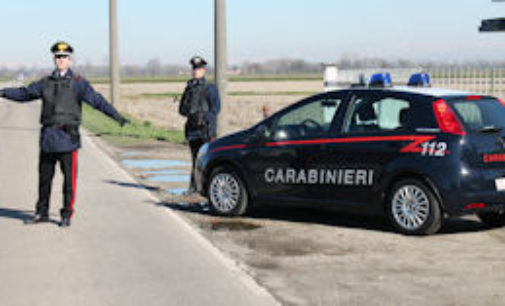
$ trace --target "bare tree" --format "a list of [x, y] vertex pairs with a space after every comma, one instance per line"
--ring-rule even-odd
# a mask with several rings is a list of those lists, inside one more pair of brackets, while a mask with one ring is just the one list
[[152, 58], [154, 59], [150, 59], [146, 64], [146, 68], [149, 75], [155, 77], [153, 76], [157, 76], [161, 75], [161, 61], [157, 58]]

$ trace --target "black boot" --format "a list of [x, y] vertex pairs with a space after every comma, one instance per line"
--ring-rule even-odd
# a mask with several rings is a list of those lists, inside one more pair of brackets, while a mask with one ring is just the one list
[[69, 227], [71, 223], [70, 220], [70, 218], [68, 217], [63, 217], [59, 225], [61, 227]]
[[25, 220], [25, 224], [35, 224], [40, 223], [49, 222], [49, 219], [48, 215], [37, 213], [31, 218]]

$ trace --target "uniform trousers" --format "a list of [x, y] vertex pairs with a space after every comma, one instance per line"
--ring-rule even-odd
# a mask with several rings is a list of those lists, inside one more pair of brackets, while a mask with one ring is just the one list
[[69, 152], [48, 152], [40, 151], [39, 160], [39, 197], [36, 206], [36, 213], [44, 216], [48, 216], [52, 183], [55, 171], [55, 166], [58, 161], [64, 178], [63, 189], [63, 207], [60, 211], [62, 218], [71, 218], [73, 214], [73, 209], [75, 200], [77, 173], [77, 150]]

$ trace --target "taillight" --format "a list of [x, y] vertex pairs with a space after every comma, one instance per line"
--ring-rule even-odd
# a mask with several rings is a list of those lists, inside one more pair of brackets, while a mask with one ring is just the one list
[[443, 99], [433, 102], [433, 108], [437, 121], [439, 127], [442, 132], [458, 135], [467, 135], [461, 123], [454, 113]]
[[465, 206], [465, 209], [482, 209], [487, 207], [486, 203], [480, 202], [476, 203], [472, 203]]
[[482, 96], [472, 95], [468, 95], [467, 97], [466, 95], [466, 100], [481, 100], [482, 98]]
[[498, 101], [504, 106], [505, 106], [505, 102], [499, 98], [497, 98]]

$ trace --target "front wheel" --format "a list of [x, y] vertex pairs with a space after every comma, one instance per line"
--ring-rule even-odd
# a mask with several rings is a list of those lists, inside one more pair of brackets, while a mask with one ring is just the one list
[[435, 233], [440, 229], [442, 221], [441, 211], [439, 203], [433, 192], [424, 184], [414, 179], [405, 179], [395, 184], [388, 197], [387, 208], [387, 214], [392, 224], [397, 231], [409, 235], [427, 235]]
[[478, 214], [479, 219], [486, 224], [492, 227], [500, 227], [505, 226], [505, 213], [504, 211], [501, 211], [497, 212], [487, 212]]
[[228, 167], [218, 167], [211, 172], [208, 187], [208, 198], [211, 211], [216, 214], [226, 216], [239, 216], [245, 214], [248, 204], [248, 193], [243, 181], [236, 171]]

